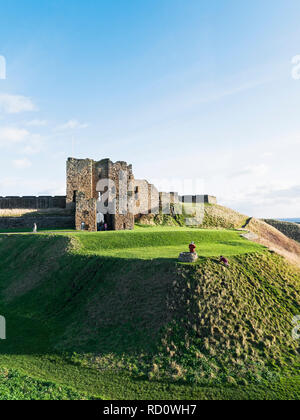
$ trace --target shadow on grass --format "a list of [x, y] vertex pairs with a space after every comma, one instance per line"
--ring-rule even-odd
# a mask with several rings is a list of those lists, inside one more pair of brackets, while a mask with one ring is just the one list
[[[0, 354], [30, 355], [63, 352], [96, 352], [100, 353], [133, 354], [152, 351], [160, 341], [161, 331], [172, 318], [168, 306], [168, 295], [176, 274], [176, 259], [161, 258], [152, 260], [128, 259], [68, 253], [55, 257], [55, 250], [49, 254], [49, 239], [40, 237], [24, 236], [21, 247], [13, 238], [9, 237], [6, 256], [0, 246], [0, 313], [6, 318], [7, 328], [7, 339], [0, 342]], [[67, 237], [56, 237], [51, 239], [57, 241], [57, 248], [68, 245]]]

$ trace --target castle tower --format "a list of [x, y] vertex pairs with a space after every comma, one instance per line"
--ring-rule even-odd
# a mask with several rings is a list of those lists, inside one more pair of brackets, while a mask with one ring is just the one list
[[76, 229], [80, 230], [83, 222], [86, 230], [93, 231], [98, 231], [100, 221], [106, 224], [109, 230], [121, 230], [134, 228], [134, 217], [130, 210], [130, 202], [133, 198], [134, 178], [132, 171], [132, 166], [124, 162], [119, 162], [113, 163], [110, 159], [106, 159], [96, 162], [90, 159], [79, 159], [69, 158], [67, 162], [67, 208], [73, 208], [75, 211], [75, 221]]

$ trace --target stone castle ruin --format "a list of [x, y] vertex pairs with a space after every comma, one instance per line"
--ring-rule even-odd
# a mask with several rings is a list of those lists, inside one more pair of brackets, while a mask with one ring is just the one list
[[[91, 159], [82, 159], [68, 158], [67, 163], [67, 175], [66, 196], [46, 197], [0, 197], [0, 210], [20, 210], [21, 216], [17, 217], [0, 217], [0, 229], [31, 227], [36, 222], [40, 228], [50, 229], [55, 228], [75, 228], [79, 230], [98, 231], [104, 228], [110, 230], [133, 230], [135, 220], [142, 215], [157, 214], [172, 214], [174, 207], [182, 203], [216, 203], [216, 198], [208, 195], [188, 196], [180, 196], [175, 192], [159, 192], [155, 186], [147, 181], [135, 179], [131, 165], [121, 161], [113, 163], [110, 159], [95, 161]], [[22, 210], [26, 210], [26, 214], [22, 214]]]

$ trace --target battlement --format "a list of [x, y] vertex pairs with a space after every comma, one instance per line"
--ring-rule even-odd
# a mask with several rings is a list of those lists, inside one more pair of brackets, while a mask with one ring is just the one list
[[211, 204], [217, 204], [217, 199], [215, 196], [207, 195], [185, 195], [179, 197], [179, 201], [183, 203], [189, 204], [190, 203], [194, 204], [198, 203]]
[[40, 209], [59, 208], [63, 209], [66, 208], [66, 196], [8, 196], [4, 197], [0, 197], [0, 209], [29, 209], [36, 210]]
[[[176, 192], [159, 192], [157, 188], [146, 180], [135, 180], [131, 164], [124, 161], [113, 162], [108, 158], [97, 161], [90, 159], [78, 159], [69, 157], [67, 161], [66, 170], [66, 196], [14, 196], [0, 197], [0, 210], [31, 210], [66, 209], [72, 221], [63, 222], [75, 226], [77, 230], [82, 229], [93, 231], [105, 229], [116, 230], [133, 229], [135, 217], [148, 214], [173, 214], [176, 206], [182, 203], [200, 203], [217, 204], [217, 198], [209, 195], [185, 195], [181, 196]], [[13, 222], [24, 224], [24, 220], [20, 218]], [[12, 218], [6, 222], [12, 223]]]

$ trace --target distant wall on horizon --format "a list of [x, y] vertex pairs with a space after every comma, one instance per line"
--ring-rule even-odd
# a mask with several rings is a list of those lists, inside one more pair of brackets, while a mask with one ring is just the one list
[[75, 221], [74, 216], [60, 216], [36, 215], [38, 216], [6, 217], [0, 217], [0, 230], [28, 229], [33, 229], [34, 223], [38, 224], [37, 225], [38, 229], [75, 229]]
[[215, 196], [207, 195], [183, 195], [185, 196], [180, 196], [179, 199], [182, 203], [193, 203], [193, 204], [197, 203], [216, 204], [217, 204], [217, 199]]
[[0, 197], [0, 209], [30, 209], [34, 210], [41, 209], [59, 208], [66, 209], [66, 196], [23, 196], [24, 197], [16, 196], [8, 196], [6, 197]]

